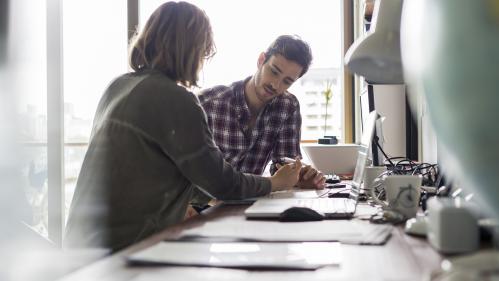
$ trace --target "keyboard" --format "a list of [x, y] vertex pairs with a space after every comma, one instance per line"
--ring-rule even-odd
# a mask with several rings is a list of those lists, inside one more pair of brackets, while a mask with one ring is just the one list
[[297, 199], [298, 207], [304, 207], [308, 208], [313, 209], [319, 212], [328, 214], [329, 213], [334, 213], [345, 212], [348, 208], [348, 204], [354, 204], [350, 200], [342, 198], [334, 198], [336, 199], [328, 198], [310, 198], [308, 199]]

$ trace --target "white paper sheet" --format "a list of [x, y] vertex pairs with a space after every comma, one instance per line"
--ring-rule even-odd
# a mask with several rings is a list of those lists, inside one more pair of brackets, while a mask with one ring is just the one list
[[328, 265], [339, 265], [341, 260], [341, 244], [333, 242], [283, 243], [255, 243], [251, 242], [233, 243], [218, 243], [184, 242], [172, 241], [170, 242], [161, 242], [151, 247], [128, 256], [128, 260], [133, 263], [201, 266], [220, 267], [243, 268], [256, 268], [303, 269], [314, 269]]
[[235, 216], [233, 217], [227, 217], [214, 221], [210, 221], [199, 227], [187, 230], [182, 233], [183, 237], [201, 237], [242, 239], [252, 241], [282, 241], [286, 242], [301, 241], [337, 241], [350, 244], [381, 244], [386, 242], [393, 228], [391, 225], [381, 225], [371, 224], [365, 221], [353, 220], [329, 220], [309, 222], [284, 222], [260, 220], [248, 220]]

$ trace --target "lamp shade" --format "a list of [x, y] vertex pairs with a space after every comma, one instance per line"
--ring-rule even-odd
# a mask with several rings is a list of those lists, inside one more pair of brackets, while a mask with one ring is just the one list
[[354, 73], [363, 76], [369, 83], [390, 84], [398, 84], [403, 83], [403, 74], [401, 61], [400, 40], [400, 25], [403, 0], [378, 0], [375, 4], [371, 26], [370, 30], [352, 44], [345, 56], [345, 63], [349, 70]]

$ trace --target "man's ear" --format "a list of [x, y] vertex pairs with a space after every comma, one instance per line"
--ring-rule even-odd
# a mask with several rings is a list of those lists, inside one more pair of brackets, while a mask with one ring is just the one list
[[258, 58], [257, 65], [259, 69], [263, 64], [264, 64], [265, 60], [266, 57], [264, 52], [260, 53], [260, 54]]

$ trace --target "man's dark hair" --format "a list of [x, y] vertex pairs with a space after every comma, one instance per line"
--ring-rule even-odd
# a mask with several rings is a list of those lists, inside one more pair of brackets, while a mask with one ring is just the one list
[[294, 35], [280, 35], [269, 47], [265, 53], [265, 59], [264, 63], [268, 61], [272, 55], [276, 55], [277, 54], [281, 55], [287, 59], [293, 61], [302, 66], [303, 69], [301, 73], [300, 78], [302, 76], [307, 72], [312, 61], [312, 55], [311, 50], [309, 45], [298, 36]]

